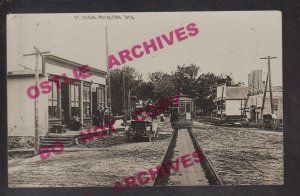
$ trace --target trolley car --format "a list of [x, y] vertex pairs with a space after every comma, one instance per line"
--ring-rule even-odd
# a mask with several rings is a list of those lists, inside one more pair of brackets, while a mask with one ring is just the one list
[[192, 129], [193, 124], [194, 104], [193, 99], [192, 99], [185, 95], [179, 95], [181, 96], [176, 96], [176, 97], [172, 99], [172, 103], [170, 107], [171, 111], [171, 115], [170, 119], [171, 123], [173, 129]]

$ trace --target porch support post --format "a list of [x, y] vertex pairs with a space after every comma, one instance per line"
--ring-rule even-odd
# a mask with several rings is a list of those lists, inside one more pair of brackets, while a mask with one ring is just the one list
[[[58, 88], [58, 93], [57, 91], [58, 95], [58, 109], [59, 119], [62, 120], [62, 116], [61, 109], [62, 108], [61, 105], [62, 100], [60, 99], [62, 98], [61, 93], [61, 88]], [[59, 81], [59, 85], [61, 86], [62, 85], [61, 81]]]
[[105, 88], [105, 96], [104, 99], [105, 97], [104, 103], [105, 101], [105, 107], [108, 107], [108, 95], [107, 94], [108, 90], [108, 86], [105, 86], [104, 90]]
[[[92, 97], [93, 91], [93, 83], [94, 85], [93, 80], [90, 85], [90, 117], [92, 117], [93, 113], [93, 101]], [[95, 110], [97, 110], [96, 108]]]
[[83, 81], [80, 81], [80, 113], [81, 123], [84, 124], [83, 121]]

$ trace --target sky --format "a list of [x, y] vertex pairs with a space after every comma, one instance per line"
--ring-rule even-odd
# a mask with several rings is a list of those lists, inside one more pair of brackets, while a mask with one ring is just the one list
[[7, 71], [24, 70], [20, 65], [24, 65], [30, 68], [34, 68], [35, 56], [23, 57], [23, 55], [34, 52], [34, 45], [42, 51], [50, 51], [50, 54], [82, 64], [87, 64], [98, 69], [106, 70], [106, 56], [105, 29], [107, 25], [108, 37], [108, 53], [116, 56], [119, 51], [126, 49], [130, 49], [135, 45], [182, 27], [192, 22], [196, 24], [200, 31], [198, 35], [185, 40], [134, 60], [126, 64], [132, 66], [146, 78], [149, 72], [163, 71], [169, 73], [176, 70], [177, 65], [188, 65], [192, 63], [200, 66], [200, 73], [231, 74], [234, 81], [248, 83], [248, 75], [252, 70], [263, 69], [263, 80], [265, 80], [267, 68], [267, 60], [261, 60], [260, 57], [273, 56], [278, 57], [271, 60], [272, 78], [272, 85], [282, 86], [282, 17], [280, 11], [240, 11], [230, 12], [175, 12], [129, 13], [90, 13], [46, 14], [10, 14], [7, 18]]

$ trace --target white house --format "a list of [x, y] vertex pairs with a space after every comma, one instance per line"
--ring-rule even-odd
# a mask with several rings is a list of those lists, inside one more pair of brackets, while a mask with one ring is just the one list
[[217, 86], [217, 96], [216, 100], [217, 106], [217, 113], [218, 115], [227, 116], [238, 116], [242, 115], [242, 111], [241, 108], [243, 108], [247, 99], [248, 88], [246, 87], [238, 87], [226, 86], [226, 84], [221, 85]]

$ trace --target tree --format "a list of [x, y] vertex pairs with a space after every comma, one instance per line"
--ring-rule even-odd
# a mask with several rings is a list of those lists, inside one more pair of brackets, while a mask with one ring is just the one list
[[143, 91], [146, 91], [144, 90], [140, 90], [146, 88], [142, 85], [144, 85], [144, 81], [142, 79], [142, 74], [136, 72], [134, 68], [132, 67], [127, 66], [123, 66], [122, 69], [116, 69], [111, 71], [111, 80], [112, 108], [112, 112], [116, 114], [116, 113], [121, 114], [119, 113], [123, 113], [124, 103], [123, 95], [124, 91], [123, 86], [123, 75], [124, 73], [125, 89], [125, 95], [126, 105], [128, 101], [128, 94], [129, 90], [131, 91], [131, 95], [140, 96]]
[[235, 83], [231, 75], [216, 75], [212, 73], [199, 73], [200, 67], [194, 64], [188, 66], [184, 65], [178, 65], [175, 73], [168, 74], [160, 71], [148, 74], [149, 79], [148, 83], [142, 79], [142, 74], [138, 73], [134, 68], [125, 65], [122, 69], [118, 69], [111, 71], [111, 80], [112, 102], [112, 109], [113, 113], [122, 113], [124, 101], [123, 100], [123, 73], [125, 77], [125, 83], [126, 105], [128, 101], [128, 91], [131, 90], [131, 95], [143, 100], [152, 99], [150, 100], [157, 101], [167, 99], [174, 95], [178, 95], [180, 92], [193, 98], [197, 107], [202, 109], [207, 114], [211, 113], [215, 109], [216, 89], [218, 85], [226, 83], [227, 86], [239, 86], [243, 84], [241, 82]]
[[207, 114], [212, 113], [215, 108], [214, 100], [216, 99], [216, 89], [218, 85], [225, 84], [226, 82], [226, 86], [237, 86], [243, 83], [239, 82], [238, 84], [235, 84], [231, 76], [232, 75], [224, 75], [222, 74], [218, 76], [212, 73], [205, 73], [207, 74], [202, 74], [197, 78], [196, 85], [197, 83], [196, 91], [197, 95], [195, 100], [196, 104], [196, 106], [201, 107], [202, 110], [203, 108], [203, 112]]
[[153, 87], [153, 99], [156, 101], [171, 97], [171, 96], [175, 95], [176, 91], [175, 84], [175, 79], [173, 74], [169, 74], [161, 72], [156, 72], [148, 74], [150, 81]]
[[111, 72], [111, 81], [112, 103], [112, 110], [114, 114], [118, 113], [119, 114], [124, 113], [123, 109], [124, 109], [124, 97], [123, 80], [123, 76], [124, 74], [125, 92], [125, 98], [126, 104], [125, 104], [128, 108], [127, 104], [128, 102], [128, 94], [130, 90], [130, 96], [134, 96], [141, 100], [154, 99], [154, 86], [152, 82], [145, 82], [142, 78], [142, 74], [138, 73], [133, 67], [127, 66], [125, 66], [121, 68], [123, 69], [116, 69], [112, 71]]
[[189, 65], [191, 66], [184, 66], [186, 65], [181, 66], [177, 66], [177, 69], [175, 73], [177, 92], [183, 93], [183, 94], [192, 96], [193, 94], [194, 96], [195, 86], [197, 85], [196, 82], [197, 77], [200, 67], [193, 64]]
[[138, 97], [137, 98], [141, 100], [154, 99], [154, 87], [152, 83], [150, 82], [141, 81], [143, 82], [139, 83], [135, 90], [134, 92], [133, 90], [134, 95]]

